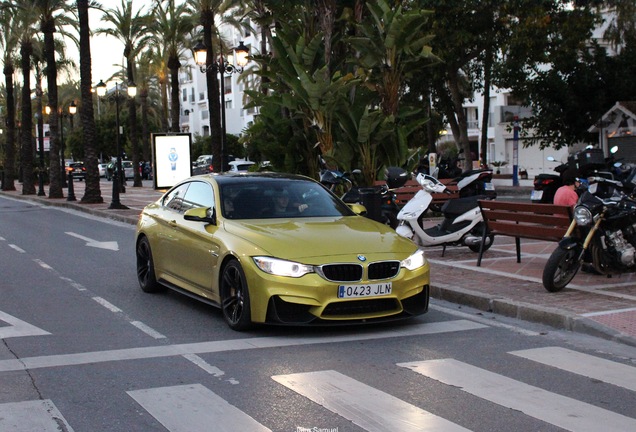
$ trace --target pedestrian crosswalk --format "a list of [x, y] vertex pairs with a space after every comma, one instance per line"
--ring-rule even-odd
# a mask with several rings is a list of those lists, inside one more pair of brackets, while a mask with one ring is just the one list
[[[615, 413], [606, 406], [599, 406], [537, 386], [536, 381], [532, 384], [454, 358], [436, 358], [396, 363], [383, 373], [408, 377], [408, 381], [416, 381], [423, 389], [431, 379], [450, 388], [457, 389], [468, 398], [479, 398], [510, 410], [510, 415], [518, 416], [520, 424], [530, 417], [565, 430], [576, 431], [636, 431], [636, 413]], [[264, 378], [272, 393], [288, 392], [308, 402], [317, 411], [327, 411], [334, 417], [334, 424], [353, 424], [356, 430], [380, 432], [392, 431], [409, 432], [427, 431], [446, 432], [480, 429], [479, 425], [466, 425], [466, 418], [446, 418], [431, 412], [424, 399], [402, 400], [394, 388], [380, 388], [336, 370], [314, 370], [272, 376]], [[136, 404], [160, 425], [169, 432], [224, 431], [281, 431], [269, 415], [261, 419], [263, 411], [274, 411], [275, 398], [258, 400], [263, 409], [250, 413], [246, 405], [239, 408], [203, 384], [194, 383], [138, 389], [126, 392], [131, 404]], [[513, 361], [530, 362], [539, 369], [537, 373], [560, 373], [596, 383], [601, 382], [635, 394], [636, 367], [565, 348], [551, 346], [503, 353]], [[0, 404], [0, 430], [52, 432], [62, 430], [73, 431], [73, 425], [68, 423], [52, 399]], [[338, 430], [334, 428], [297, 426], [292, 432], [300, 430]]]

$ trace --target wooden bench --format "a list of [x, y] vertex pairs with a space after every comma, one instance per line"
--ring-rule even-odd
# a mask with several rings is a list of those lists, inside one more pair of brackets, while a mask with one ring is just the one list
[[521, 259], [520, 246], [520, 238], [525, 238], [552, 241], [558, 241], [563, 238], [571, 222], [573, 215], [573, 210], [570, 206], [547, 204], [540, 204], [520, 202], [489, 200], [480, 200], [479, 205], [486, 227], [481, 243], [477, 266], [480, 266], [486, 239], [490, 234], [515, 237], [517, 261], [519, 264]]
[[[400, 207], [404, 205], [422, 188], [416, 180], [415, 180], [408, 180], [404, 186], [395, 190]], [[458, 189], [456, 183], [451, 183], [452, 179], [440, 179], [440, 182], [446, 185], [447, 188], [452, 194], [440, 193], [436, 193], [432, 195], [433, 199], [431, 204], [440, 206], [450, 199], [459, 197]], [[378, 180], [374, 182], [375, 187], [386, 184], [383, 180]]]

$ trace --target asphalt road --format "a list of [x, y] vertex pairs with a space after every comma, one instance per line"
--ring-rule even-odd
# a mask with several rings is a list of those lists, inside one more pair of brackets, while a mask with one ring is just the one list
[[517, 321], [433, 301], [429, 314], [400, 324], [320, 329], [309, 328], [260, 327], [246, 334], [228, 330], [218, 310], [174, 293], [150, 295], [140, 291], [135, 276], [134, 229], [130, 225], [0, 197], [0, 431], [260, 431], [480, 431], [636, 430], [636, 354], [633, 347]]

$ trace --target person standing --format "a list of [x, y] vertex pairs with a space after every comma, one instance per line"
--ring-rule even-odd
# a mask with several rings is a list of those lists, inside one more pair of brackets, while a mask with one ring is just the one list
[[556, 192], [553, 200], [553, 204], [560, 205], [574, 206], [577, 202], [579, 197], [576, 190], [580, 185], [580, 182], [576, 175], [576, 171], [571, 169], [565, 172], [563, 178], [563, 185]]

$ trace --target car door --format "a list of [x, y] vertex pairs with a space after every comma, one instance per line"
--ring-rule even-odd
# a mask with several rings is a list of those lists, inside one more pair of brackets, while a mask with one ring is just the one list
[[[218, 295], [215, 288], [214, 276], [220, 253], [220, 244], [214, 235], [219, 228], [215, 225], [203, 222], [187, 221], [181, 216], [177, 223], [175, 230], [175, 240], [173, 249], [175, 273], [186, 284], [188, 289], [214, 301], [218, 301]], [[182, 203], [182, 208], [184, 212], [191, 208], [199, 208], [204, 207], [209, 208], [209, 216], [215, 209], [214, 193], [211, 184], [203, 181], [191, 181]]]

